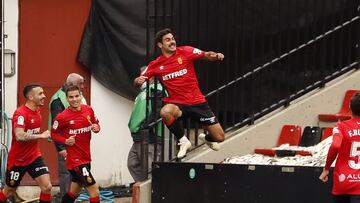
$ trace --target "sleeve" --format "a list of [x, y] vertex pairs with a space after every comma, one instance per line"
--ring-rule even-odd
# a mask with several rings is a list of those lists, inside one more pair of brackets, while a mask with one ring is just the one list
[[51, 115], [53, 119], [52, 122], [53, 122], [55, 117], [65, 109], [60, 99], [57, 99], [53, 100], [50, 107]]
[[[54, 118], [65, 109], [60, 99], [59, 98], [52, 101], [50, 108], [51, 115], [52, 119], [51, 123], [52, 123], [54, 122]], [[59, 152], [66, 149], [66, 145], [64, 144], [62, 144], [56, 141], [54, 141], [55, 146], [57, 151]]]
[[61, 118], [58, 114], [54, 120], [53, 125], [51, 131], [51, 137], [54, 141], [59, 143], [61, 144], [65, 144], [66, 138], [63, 136], [61, 136], [62, 131], [64, 128], [65, 127], [62, 121], [61, 122]]
[[91, 109], [91, 123], [94, 124], [98, 124], [99, 126], [99, 121], [96, 116], [92, 108]]
[[18, 128], [20, 128], [25, 129], [26, 127], [25, 118], [26, 118], [25, 114], [20, 113], [19, 111], [16, 111], [13, 116], [13, 129]]
[[141, 72], [141, 76], [145, 76], [149, 78], [150, 78], [156, 75], [154, 67], [154, 63], [155, 65], [154, 61], [152, 62]]
[[338, 127], [339, 126], [337, 126], [333, 128], [333, 140], [328, 152], [326, 163], [324, 168], [327, 170], [329, 170], [333, 162], [336, 158], [338, 154], [340, 146], [341, 146], [343, 136], [341, 132]]
[[196, 48], [189, 46], [185, 46], [184, 49], [185, 54], [188, 59], [192, 60], [196, 60], [203, 59], [205, 56], [205, 52], [197, 48]]

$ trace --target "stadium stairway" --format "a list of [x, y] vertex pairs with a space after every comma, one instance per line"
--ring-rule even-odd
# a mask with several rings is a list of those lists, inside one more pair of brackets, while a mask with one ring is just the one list
[[[231, 132], [226, 132], [226, 140], [220, 145], [221, 149], [217, 152], [213, 151], [206, 146], [202, 146], [188, 154], [182, 161], [187, 162], [219, 163], [228, 157], [245, 155], [253, 153], [255, 148], [270, 148], [276, 145], [282, 127], [286, 124], [294, 124], [304, 126], [318, 126], [318, 115], [325, 112], [333, 112], [341, 108], [343, 95], [346, 91], [352, 89], [360, 89], [360, 83], [358, 82], [360, 77], [360, 70], [353, 70], [341, 76], [330, 82], [326, 83], [325, 87], [316, 89], [301, 97], [291, 102], [290, 106], [277, 109], [273, 112], [255, 121], [255, 124], [247, 126]], [[136, 194], [136, 202], [146, 203], [151, 203], [151, 179], [135, 186]], [[327, 126], [319, 126], [324, 127], [335, 125], [333, 123], [326, 123]]]

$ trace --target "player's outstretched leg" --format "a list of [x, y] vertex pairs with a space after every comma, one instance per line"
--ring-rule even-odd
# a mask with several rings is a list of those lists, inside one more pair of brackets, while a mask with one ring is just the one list
[[210, 134], [200, 133], [199, 135], [199, 139], [203, 141], [205, 144], [209, 146], [209, 148], [213, 149], [214, 151], [218, 151], [220, 150], [220, 146], [219, 146], [218, 142], [214, 142], [209, 140], [208, 139], [212, 138], [208, 135]]
[[177, 120], [181, 115], [182, 113], [178, 106], [177, 106], [173, 104], [167, 104], [161, 109], [160, 113], [160, 117], [161, 115], [163, 121], [170, 131], [172, 133], [173, 133], [179, 142], [178, 145], [180, 145], [180, 147], [179, 151], [177, 155], [177, 158], [183, 158], [186, 154], [187, 150], [191, 148], [191, 143], [188, 139], [184, 134], [184, 130], [181, 121]]
[[224, 132], [220, 124], [218, 123], [204, 127], [209, 133], [210, 134], [205, 134], [203, 133], [199, 134], [199, 139], [203, 140], [210, 148], [216, 151], [220, 150], [220, 146], [219, 146], [218, 142], [223, 142], [224, 140]]

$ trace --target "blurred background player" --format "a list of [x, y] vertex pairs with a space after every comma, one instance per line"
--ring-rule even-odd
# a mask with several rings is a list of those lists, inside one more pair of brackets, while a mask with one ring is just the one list
[[329, 149], [325, 166], [319, 178], [319, 179], [326, 183], [328, 180], [329, 169], [335, 159], [337, 160], [335, 166], [333, 173], [333, 184], [332, 195], [333, 193], [335, 203], [360, 203], [360, 184], [359, 180], [360, 172], [360, 100], [360, 94], [358, 91], [352, 98], [350, 102], [350, 107], [352, 114], [352, 119], [337, 123], [333, 130], [333, 141]]

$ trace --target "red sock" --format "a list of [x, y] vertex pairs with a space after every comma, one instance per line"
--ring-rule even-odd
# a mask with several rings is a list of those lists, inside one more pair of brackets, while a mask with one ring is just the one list
[[4, 194], [2, 190], [0, 190], [0, 203], [5, 203], [7, 199]]
[[51, 201], [51, 194], [46, 194], [41, 192], [40, 195], [40, 203], [50, 203]]
[[77, 198], [72, 192], [68, 191], [62, 198], [61, 203], [74, 203], [74, 202], [76, 199]]
[[68, 191], [67, 194], [68, 196], [75, 200], [77, 198], [72, 192]]
[[99, 203], [100, 201], [100, 200], [99, 196], [91, 198], [90, 199], [90, 203]]

